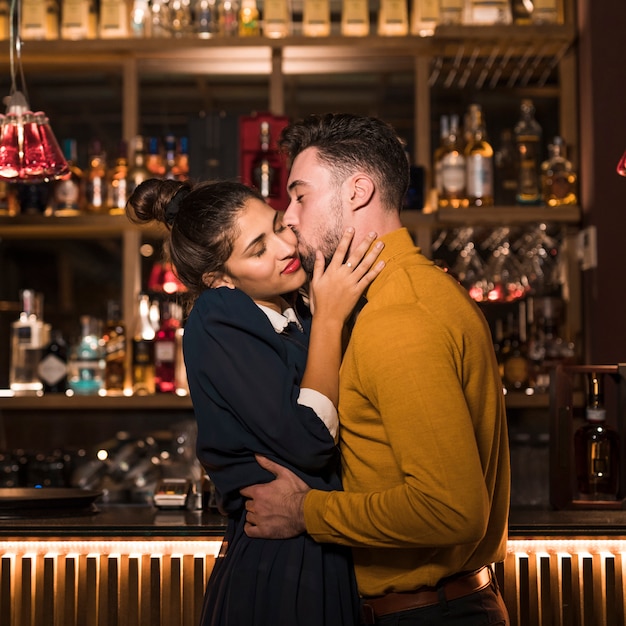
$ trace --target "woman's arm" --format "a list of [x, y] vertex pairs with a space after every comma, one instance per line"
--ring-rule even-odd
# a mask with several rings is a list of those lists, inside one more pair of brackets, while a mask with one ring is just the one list
[[339, 392], [339, 371], [342, 355], [342, 333], [344, 325], [363, 293], [384, 267], [384, 261], [375, 262], [384, 245], [381, 241], [371, 248], [377, 233], [371, 233], [346, 257], [354, 233], [354, 229], [348, 229], [342, 238], [328, 267], [324, 270], [324, 258], [318, 250], [311, 286], [311, 307], [313, 316], [306, 369], [300, 387], [313, 389], [328, 397], [337, 407]]

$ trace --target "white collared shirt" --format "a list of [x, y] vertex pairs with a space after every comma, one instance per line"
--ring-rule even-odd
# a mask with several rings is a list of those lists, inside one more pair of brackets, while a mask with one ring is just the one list
[[[326, 426], [334, 439], [337, 440], [339, 422], [337, 410], [333, 403], [328, 397], [314, 389], [301, 387], [297, 402], [301, 405], [311, 408]], [[277, 333], [282, 333], [286, 328], [290, 322], [295, 322], [301, 331], [302, 327], [293, 308], [287, 307], [283, 310], [282, 314], [264, 305], [256, 304], [266, 315]]]

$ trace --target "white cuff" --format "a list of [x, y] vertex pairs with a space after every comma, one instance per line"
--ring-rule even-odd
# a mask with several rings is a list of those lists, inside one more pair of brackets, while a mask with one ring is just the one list
[[298, 404], [311, 408], [325, 424], [334, 440], [337, 440], [339, 422], [336, 408], [329, 398], [316, 390], [308, 388], [301, 388], [298, 400]]

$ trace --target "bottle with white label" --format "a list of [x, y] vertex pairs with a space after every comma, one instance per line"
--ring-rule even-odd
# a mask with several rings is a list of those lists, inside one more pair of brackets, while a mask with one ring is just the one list
[[90, 0], [62, 0], [61, 9], [61, 39], [76, 40], [95, 38], [96, 33], [95, 28], [97, 21], [97, 15], [94, 3]]
[[43, 295], [31, 289], [24, 289], [20, 292], [21, 304], [21, 312], [18, 319], [11, 324], [11, 346], [9, 380], [10, 389], [17, 395], [28, 394], [37, 394], [42, 392], [43, 386], [37, 370], [39, 364], [41, 360], [44, 347], [48, 344], [50, 336], [50, 325], [43, 322]]
[[494, 151], [487, 139], [486, 131], [481, 106], [473, 103], [469, 108], [467, 120], [469, 125], [468, 132], [468, 142], [465, 148], [465, 153], [467, 173], [467, 181], [466, 179], [468, 201], [470, 206], [484, 207], [493, 205], [493, 191], [494, 183], [493, 160]]

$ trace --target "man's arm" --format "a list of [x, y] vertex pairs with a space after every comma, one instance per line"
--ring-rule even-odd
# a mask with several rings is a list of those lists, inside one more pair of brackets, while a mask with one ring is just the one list
[[303, 510], [305, 497], [310, 488], [290, 470], [261, 456], [256, 455], [257, 462], [263, 467], [275, 475], [276, 479], [268, 483], [249, 486], [241, 490], [241, 494], [246, 498], [246, 515], [245, 532], [249, 537], [276, 539], [283, 539], [297, 536], [306, 530]]

